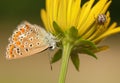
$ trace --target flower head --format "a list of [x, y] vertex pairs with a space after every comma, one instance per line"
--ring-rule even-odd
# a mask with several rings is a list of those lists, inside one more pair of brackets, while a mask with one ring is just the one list
[[[114, 22], [110, 24], [111, 19], [110, 16], [110, 12], [106, 9], [108, 9], [112, 1], [110, 0], [100, 0], [97, 2], [94, 1], [96, 0], [89, 0], [82, 5], [81, 2], [81, 0], [46, 0], [46, 9], [42, 9], [41, 13], [41, 17], [46, 28], [48, 32], [52, 32], [51, 33], [56, 35], [63, 34], [63, 40], [61, 40], [62, 42], [65, 41], [69, 41], [73, 46], [75, 50], [74, 50], [77, 54], [76, 50], [80, 50], [84, 48], [90, 48], [89, 50], [91, 50], [91, 46], [94, 47], [96, 46], [93, 44], [97, 44], [102, 40], [108, 36], [109, 36], [116, 33], [120, 32], [120, 27], [119, 25], [118, 27], [116, 22]], [[94, 52], [98, 52], [105, 49], [106, 49], [106, 45], [105, 47], [103, 46], [104, 47], [100, 47], [99, 51], [98, 50], [98, 49], [93, 51], [93, 48], [92, 51]], [[86, 46], [82, 48], [83, 44], [85, 45]], [[56, 26], [57, 28], [58, 30], [56, 30]], [[55, 32], [59, 31], [58, 32], [58, 33]], [[88, 42], [86, 43], [85, 43], [86, 41]], [[82, 41], [83, 43], [81, 44]], [[90, 44], [88, 45], [85, 44]], [[77, 45], [78, 47], [75, 46]], [[82, 51], [78, 51], [80, 52]]]
[[[97, 47], [96, 44], [97, 44], [106, 37], [116, 33], [120, 32], [120, 27], [119, 25], [118, 27], [116, 22], [112, 22], [114, 23], [110, 24], [111, 19], [110, 16], [110, 12], [107, 10], [110, 5], [112, 1], [110, 0], [100, 0], [96, 2], [94, 1], [96, 0], [89, 0], [83, 4], [81, 4], [81, 0], [46, 0], [46, 9], [42, 9], [41, 13], [41, 17], [46, 28], [48, 32], [51, 32], [52, 34], [59, 35], [59, 33], [62, 37], [61, 41], [62, 43], [62, 50], [60, 50], [57, 52], [52, 60], [54, 62], [58, 61], [61, 57], [61, 55], [62, 55], [62, 66], [61, 70], [60, 79], [59, 83], [64, 83], [64, 79], [65, 77], [66, 71], [63, 71], [68, 67], [66, 67], [68, 62], [69, 54], [71, 57], [71, 59], [73, 63], [77, 70], [79, 70], [79, 62], [78, 53], [84, 53], [94, 57], [95, 58], [97, 58], [95, 54], [93, 53], [106, 49], [106, 46], [101, 47]], [[60, 53], [62, 52], [62, 54], [61, 54]]]
[[[46, 28], [48, 32], [52, 32], [51, 33], [56, 35], [63, 34], [62, 37], [63, 35], [62, 44], [64, 40], [65, 41], [70, 42], [73, 46], [74, 49], [72, 50], [71, 54], [80, 53], [85, 53], [94, 56], [96, 59], [96, 57], [91, 51], [95, 53], [105, 49], [109, 47], [106, 46], [97, 47], [100, 48], [96, 50], [95, 51], [96, 47], [95, 45], [108, 36], [120, 32], [120, 27], [116, 25], [118, 24], [115, 22], [114, 22], [110, 24], [111, 19], [110, 16], [110, 12], [106, 9], [108, 9], [112, 1], [110, 0], [100, 0], [97, 2], [94, 1], [96, 0], [89, 0], [82, 5], [81, 2], [81, 0], [46, 0], [46, 9], [42, 9], [41, 12], [41, 17]], [[59, 30], [56, 30], [56, 26], [57, 28]], [[85, 48], [85, 51], [82, 50]], [[89, 49], [89, 52], [86, 52], [88, 51]], [[93, 47], [92, 49], [90, 48]], [[87, 47], [87, 51], [86, 50]], [[56, 33], [57, 32], [59, 33]]]
[[[96, 43], [100, 41], [104, 38], [110, 35], [115, 33], [120, 32], [120, 27], [116, 27], [117, 25], [117, 23], [115, 22], [110, 25], [110, 20], [111, 20], [110, 16], [110, 12], [108, 11], [107, 10], [112, 1], [106, 0], [99, 0], [96, 4], [95, 1], [96, 0], [88, 0], [85, 4], [81, 5], [81, 0], [46, 0], [46, 10], [43, 9], [41, 12], [41, 16], [46, 29], [50, 32], [52, 33], [56, 33], [55, 32], [53, 25], [53, 21], [54, 21], [59, 25], [63, 32], [64, 32], [69, 29], [69, 28], [73, 26], [78, 30], [78, 34], [83, 38], [91, 41]], [[98, 17], [100, 14], [104, 14], [106, 17], [106, 22], [103, 24], [99, 24], [97, 21]], [[93, 4], [95, 3], [95, 5]]]

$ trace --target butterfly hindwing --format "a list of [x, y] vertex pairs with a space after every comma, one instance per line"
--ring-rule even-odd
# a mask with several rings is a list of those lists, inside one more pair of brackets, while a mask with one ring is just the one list
[[46, 41], [45, 36], [47, 33], [45, 30], [40, 27], [36, 25], [32, 25], [27, 22], [26, 22], [22, 23], [22, 24], [18, 26], [17, 30], [14, 31], [13, 34], [9, 40], [10, 43], [9, 44], [7, 48], [6, 57], [8, 59], [14, 59], [21, 58], [27, 56], [29, 56], [42, 51], [48, 48], [49, 46], [48, 42]]

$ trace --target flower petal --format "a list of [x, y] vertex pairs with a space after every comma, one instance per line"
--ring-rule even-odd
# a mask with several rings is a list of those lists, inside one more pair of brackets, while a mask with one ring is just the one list
[[50, 26], [49, 27], [52, 33], [54, 32], [54, 29], [52, 23], [53, 25], [53, 1], [51, 0], [46, 0], [46, 10], [48, 22]]
[[66, 0], [61, 0], [60, 3], [58, 13], [58, 20], [57, 18], [58, 25], [60, 25], [62, 29], [62, 30], [66, 30], [66, 26], [67, 20], [65, 19], [67, 18], [66, 14], [67, 16], [66, 12], [67, 14], [66, 9], [67, 9], [66, 6], [67, 8], [66, 3], [67, 3]]
[[111, 0], [107, 3], [106, 4], [103, 9], [101, 13], [104, 14], [106, 12], [112, 1]]
[[93, 40], [93, 42], [97, 42], [105, 38], [106, 37], [116, 33], [119, 33], [120, 31], [120, 27], [117, 27], [117, 28], [107, 31], [103, 34], [97, 38]]
[[79, 23], [77, 27], [80, 28], [78, 29], [82, 31], [81, 25], [84, 24], [84, 23], [88, 16], [92, 6], [94, 2], [94, 0], [90, 0], [89, 2], [84, 9], [84, 12], [81, 12], [81, 17], [79, 18], [79, 22], [77, 23]]
[[[53, 0], [53, 17], [53, 21], [57, 21], [58, 12], [60, 0]], [[51, 1], [52, 1], [52, 0], [51, 0]]]
[[90, 26], [94, 23], [95, 19], [95, 17], [96, 19], [98, 15], [103, 9], [106, 4], [107, 0], [100, 0], [96, 3], [95, 7], [94, 5], [90, 12], [84, 24], [80, 27], [79, 32], [80, 35], [82, 35], [88, 30], [90, 29], [88, 28], [92, 28]]
[[114, 29], [117, 25], [117, 23], [115, 21], [109, 28], [108, 30], [110, 30]]
[[67, 10], [67, 27], [70, 27], [71, 25], [71, 14], [72, 10], [71, 9], [73, 4], [73, 0], [69, 0]]
[[[72, 26], [78, 27], [76, 26], [78, 22], [77, 18], [78, 20], [78, 16], [80, 12], [81, 7], [80, 9], [81, 1], [82, 0], [72, 0], [74, 1], [72, 5], [71, 12], [72, 10], [71, 15], [71, 26], [69, 28]], [[76, 22], [77, 22], [77, 23], [76, 24]]]
[[51, 31], [49, 29], [50, 25], [49, 24], [47, 15], [44, 9], [42, 9], [41, 12], [41, 17], [45, 27], [46, 27], [47, 31]]

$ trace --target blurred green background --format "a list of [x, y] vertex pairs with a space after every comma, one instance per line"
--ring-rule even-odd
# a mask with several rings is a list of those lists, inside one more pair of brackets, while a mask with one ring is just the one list
[[[0, 0], [0, 83], [57, 83], [58, 75], [59, 75], [60, 61], [54, 64], [53, 65], [53, 71], [50, 70], [50, 67], [48, 57], [48, 51], [43, 52], [30, 57], [22, 58], [24, 59], [13, 60], [9, 61], [5, 59], [5, 55], [6, 47], [8, 43], [8, 39], [10, 35], [11, 35], [13, 31], [20, 22], [26, 20], [32, 23], [39, 24], [37, 25], [42, 25], [42, 23], [40, 17], [40, 8], [44, 8], [45, 0]], [[120, 83], [120, 34], [116, 34], [116, 35], [110, 37], [101, 43], [101, 45], [106, 45], [106, 44], [110, 46], [110, 49], [106, 51], [101, 52], [97, 54], [99, 60], [95, 60], [94, 58], [84, 55], [80, 55], [81, 64], [80, 67], [80, 72], [77, 72], [70, 61], [69, 66], [66, 83]], [[109, 9], [111, 13], [112, 22], [113, 21], [117, 21], [120, 26], [120, 1], [118, 0], [114, 0]], [[53, 55], [54, 51], [53, 51], [49, 54]]]

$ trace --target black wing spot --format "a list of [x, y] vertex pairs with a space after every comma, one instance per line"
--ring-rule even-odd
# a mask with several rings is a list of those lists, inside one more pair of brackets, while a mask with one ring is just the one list
[[30, 44], [29, 47], [33, 47], [33, 44]]
[[27, 52], [30, 50], [27, 48], [24, 50]]

